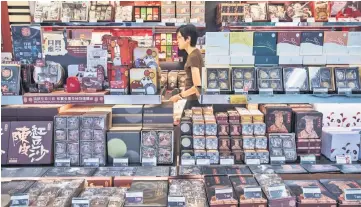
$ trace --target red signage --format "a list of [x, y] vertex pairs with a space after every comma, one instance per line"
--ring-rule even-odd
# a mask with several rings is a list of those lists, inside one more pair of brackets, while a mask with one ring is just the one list
[[79, 95], [75, 96], [67, 95], [63, 95], [61, 96], [23, 96], [23, 104], [104, 104], [104, 96], [88, 95]]

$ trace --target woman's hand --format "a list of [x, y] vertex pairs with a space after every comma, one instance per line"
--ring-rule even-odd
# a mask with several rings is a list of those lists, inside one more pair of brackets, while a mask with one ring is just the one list
[[178, 94], [173, 96], [168, 100], [171, 101], [174, 103], [175, 103], [182, 99], [182, 97]]

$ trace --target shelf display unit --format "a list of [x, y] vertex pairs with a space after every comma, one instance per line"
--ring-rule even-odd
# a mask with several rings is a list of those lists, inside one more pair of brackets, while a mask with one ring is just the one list
[[[361, 182], [361, 6], [360, 2], [332, 1], [264, 2], [154, 1], [116, 2], [81, 1], [77, 2], [29, 2], [14, 4], [2, 1], [2, 12], [10, 13], [11, 19], [2, 18], [3, 27], [11, 23], [10, 33], [3, 31], [1, 117], [2, 165], [1, 169], [2, 199], [5, 205], [13, 206], [19, 203], [29, 206], [236, 206], [243, 207], [260, 206], [360, 206]], [[201, 89], [196, 106], [190, 106], [185, 99], [172, 104], [170, 97], [185, 89], [188, 77], [183, 68], [188, 56], [178, 48], [177, 28], [193, 23], [199, 34], [196, 45], [204, 59], [205, 67], [201, 69]], [[29, 9], [29, 25], [13, 25], [15, 12]]]

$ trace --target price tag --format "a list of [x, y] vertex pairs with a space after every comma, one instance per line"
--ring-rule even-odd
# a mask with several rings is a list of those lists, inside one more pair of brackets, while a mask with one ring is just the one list
[[246, 158], [246, 164], [249, 165], [260, 165], [260, 159], [258, 158]]
[[352, 94], [352, 89], [350, 88], [338, 88], [338, 94], [341, 95], [348, 95]]
[[260, 88], [259, 90], [259, 94], [262, 95], [273, 95], [273, 88]]
[[307, 22], [311, 23], [315, 22], [315, 18], [311, 17], [309, 17], [308, 19], [307, 17]]
[[351, 156], [349, 155], [336, 155], [336, 163], [339, 164], [352, 164]]
[[309, 155], [305, 155], [301, 156], [300, 161], [301, 164], [316, 164], [316, 159], [315, 155], [311, 155], [311, 154]]
[[337, 22], [336, 18], [332, 17], [329, 17], [328, 20], [328, 22]]
[[142, 19], [136, 19], [136, 23], [144, 23], [144, 20]]
[[141, 95], [141, 94], [145, 94], [145, 89], [143, 88], [139, 88], [135, 89], [132, 89], [132, 94]]
[[220, 159], [220, 165], [234, 165], [234, 156], [221, 156]]
[[229, 200], [233, 198], [233, 189], [231, 188], [225, 188], [217, 189], [216, 187], [215, 192], [216, 200]]
[[126, 201], [131, 204], [142, 204], [143, 202], [143, 192], [141, 191], [137, 191], [139, 192], [127, 192], [126, 195]]
[[20, 194], [15, 194], [10, 197], [11, 201], [10, 199], [10, 206], [13, 207], [13, 206], [20, 207], [25, 207], [29, 206], [29, 194], [22, 193]]
[[113, 158], [113, 166], [115, 167], [119, 167], [128, 166], [129, 162], [129, 158], [125, 157], [123, 158]]
[[279, 18], [271, 18], [271, 22], [279, 22]]
[[185, 197], [173, 197], [169, 196], [168, 199], [168, 207], [171, 206], [176, 206], [183, 207], [181, 206], [185, 207], [186, 206]]
[[123, 23], [123, 20], [121, 19], [115, 19], [115, 22], [118, 23]]
[[93, 18], [89, 19], [89, 22], [94, 23], [98, 22], [97, 21], [97, 19]]
[[191, 20], [190, 18], [190, 23], [196, 23], [194, 24], [198, 23], [198, 19], [196, 18], [192, 18]]
[[299, 88], [286, 88], [285, 92], [286, 90], [286, 94], [299, 94], [300, 92]]
[[240, 94], [247, 95], [248, 94], [248, 90], [240, 89], [234, 89], [235, 93], [236, 94]]
[[252, 18], [245, 18], [245, 22], [253, 22]]
[[70, 22], [70, 18], [65, 16], [61, 18], [61, 21], [66, 23], [69, 22]]
[[328, 94], [328, 88], [322, 87], [315, 87], [317, 88], [313, 88], [313, 94]]
[[322, 195], [321, 192], [320, 188], [316, 186], [311, 186], [309, 187], [304, 187], [302, 188], [304, 197], [307, 199], [310, 198], [314, 198], [316, 199], [321, 198]]
[[191, 165], [195, 165], [195, 159], [192, 157], [183, 157], [181, 160], [181, 164], [184, 165], [189, 165], [187, 166]]
[[142, 166], [155, 166], [157, 165], [157, 161], [156, 157], [150, 158], [144, 158], [143, 156], [142, 161]]
[[284, 165], [285, 163], [285, 156], [272, 156], [270, 157], [271, 163], [271, 165]]
[[206, 94], [215, 95], [221, 94], [220, 93], [220, 88], [215, 88], [217, 89], [206, 89]]
[[210, 165], [210, 158], [206, 156], [204, 157], [197, 157], [196, 160], [196, 164], [199, 165]]
[[285, 194], [286, 196], [285, 190], [286, 192], [286, 189], [284, 185], [277, 185], [279, 186], [274, 186], [268, 187], [269, 194], [271, 199], [278, 199], [284, 197]]
[[70, 167], [71, 163], [70, 158], [65, 158], [63, 159], [55, 159], [55, 166], [58, 167]]
[[84, 166], [87, 167], [99, 167], [99, 162], [100, 162], [99, 158], [85, 158], [84, 161]]
[[72, 198], [72, 207], [90, 207], [90, 203], [89, 199], [82, 198], [76, 197], [78, 198]]
[[244, 195], [246, 199], [258, 198], [262, 198], [262, 192], [261, 187], [245, 187], [244, 190]]
[[247, 104], [248, 102], [247, 96], [245, 95], [230, 95], [230, 104]]
[[346, 200], [361, 200], [361, 188], [356, 188], [352, 189], [344, 189], [345, 199]]
[[297, 23], [301, 22], [300, 18], [298, 16], [297, 18], [293, 18], [293, 22], [296, 22]]

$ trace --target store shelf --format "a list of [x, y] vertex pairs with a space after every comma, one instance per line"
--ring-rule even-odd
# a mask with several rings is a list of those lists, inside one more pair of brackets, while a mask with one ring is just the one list
[[[47, 22], [43, 23], [36, 23], [32, 24], [32, 26], [53, 27], [63, 27], [92, 27], [90, 28], [99, 27], [107, 27], [126, 28], [130, 28], [128, 27], [137, 28], [166, 28], [179, 27], [179, 26], [187, 24], [188, 23], [175, 23], [153, 22], [145, 22], [141, 23], [131, 22]], [[192, 23], [198, 28], [204, 28], [207, 26], [204, 24]]]
[[161, 104], [161, 96], [159, 95], [105, 95], [104, 98], [104, 104]]
[[14, 105], [23, 104], [23, 96], [3, 96], [2, 94], [1, 99], [1, 105]]
[[1, 105], [11, 105], [34, 104], [90, 104], [94, 105], [101, 104], [161, 104], [161, 95], [105, 95], [83, 94], [66, 94], [62, 95], [46, 94], [30, 94], [32, 95], [16, 96], [1, 96]]
[[[291, 103], [361, 103], [361, 94], [355, 94], [347, 96], [343, 95], [324, 95], [302, 94], [281, 94], [267, 95], [249, 94], [247, 97], [248, 103], [286, 103], [284, 104]], [[202, 95], [200, 100], [202, 104], [230, 104], [230, 97], [233, 96], [228, 94], [224, 95]]]

